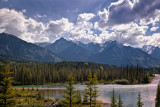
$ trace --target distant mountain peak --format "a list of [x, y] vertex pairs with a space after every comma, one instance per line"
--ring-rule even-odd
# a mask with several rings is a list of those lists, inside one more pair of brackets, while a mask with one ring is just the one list
[[0, 54], [1, 54], [14, 57], [27, 60], [32, 61], [50, 62], [55, 62], [62, 61], [62, 59], [58, 56], [52, 52], [44, 48], [38, 46], [34, 44], [26, 42], [27, 41], [22, 40], [16, 36], [9, 34], [4, 33], [0, 33]]
[[65, 39], [66, 38], [61, 37], [61, 38], [56, 41], [69, 41]]
[[152, 54], [152, 53], [155, 49], [157, 47], [150, 45], [144, 45], [142, 48], [142, 50], [148, 53], [148, 54]]

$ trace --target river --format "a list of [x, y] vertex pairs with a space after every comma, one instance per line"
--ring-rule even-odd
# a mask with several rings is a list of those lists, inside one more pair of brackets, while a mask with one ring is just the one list
[[[106, 103], [110, 103], [110, 99], [112, 95], [112, 91], [114, 87], [115, 91], [117, 98], [118, 98], [119, 93], [120, 93], [125, 107], [136, 107], [137, 99], [139, 91], [141, 94], [142, 100], [144, 104], [144, 107], [154, 107], [155, 103], [155, 98], [156, 94], [157, 84], [158, 84], [160, 79], [160, 75], [156, 75], [152, 82], [149, 84], [131, 85], [117, 85], [113, 84], [103, 85], [98, 85], [99, 89], [98, 87], [100, 97], [97, 98], [100, 100], [101, 100]], [[64, 94], [64, 89], [65, 89], [64, 85], [25, 85], [20, 87], [39, 87], [40, 90], [43, 95], [47, 98], [58, 98], [62, 99]], [[86, 86], [84, 85], [79, 85], [77, 84], [73, 86], [75, 86], [76, 90], [80, 90], [83, 96], [83, 91], [85, 90]]]

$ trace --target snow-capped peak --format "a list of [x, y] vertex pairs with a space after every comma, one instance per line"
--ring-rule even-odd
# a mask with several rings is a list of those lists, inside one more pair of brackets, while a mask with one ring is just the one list
[[144, 45], [142, 48], [142, 50], [148, 53], [148, 54], [152, 54], [152, 53], [155, 48], [155, 46], [149, 45]]

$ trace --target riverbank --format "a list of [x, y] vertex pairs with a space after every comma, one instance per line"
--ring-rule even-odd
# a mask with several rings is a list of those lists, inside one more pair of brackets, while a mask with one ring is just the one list
[[151, 82], [153, 82], [159, 80], [160, 80], [159, 76], [160, 78], [160, 74], [154, 74], [155, 77], [153, 78]]
[[[101, 100], [103, 104], [109, 104], [111, 100], [112, 92], [113, 88], [115, 89], [115, 93], [116, 93], [118, 99], [119, 92], [121, 94], [123, 102], [124, 102], [124, 106], [135, 107], [136, 105], [138, 93], [140, 92], [142, 97], [142, 101], [144, 102], [144, 106], [147, 107], [154, 107], [155, 103], [155, 96], [157, 87], [157, 83], [158, 85], [160, 79], [160, 75], [158, 74], [157, 73], [153, 79], [152, 79], [151, 83], [147, 84], [142, 84], [130, 85], [126, 85], [110, 84], [102, 85], [104, 84], [99, 84], [98, 87], [100, 97], [98, 97], [98, 100]], [[56, 98], [63, 99], [63, 97], [60, 97], [64, 95], [64, 91], [65, 89], [64, 85], [60, 84], [62, 85], [42, 85], [44, 86], [39, 85], [35, 85], [27, 86], [26, 88], [25, 85], [20, 87], [15, 87], [21, 89], [19, 88], [25, 87], [27, 90], [29, 86], [30, 88], [28, 89], [32, 89], [32, 86], [33, 86], [35, 90], [36, 90], [38, 86], [38, 89], [42, 92], [41, 93], [45, 95], [45, 98]], [[86, 85], [77, 84], [73, 85], [75, 86], [76, 90], [80, 90], [83, 97], [83, 91], [85, 90], [86, 86]], [[106, 107], [105, 105], [104, 107]]]
[[[65, 85], [67, 84], [60, 84], [54, 83], [56, 84], [52, 84], [40, 85], [24, 85], [14, 86], [14, 88], [19, 89], [23, 89], [21, 88], [28, 89], [32, 89], [36, 90], [38, 87], [38, 90], [63, 90], [61, 91], [65, 90]], [[152, 82], [148, 84], [152, 84], [156, 82], [157, 84], [157, 81], [160, 81], [160, 74], [155, 74], [155, 77], [150, 81]], [[102, 85], [107, 85], [105, 86], [110, 85], [124, 85], [122, 84], [98, 84], [99, 86]], [[129, 85], [141, 85], [141, 84], [126, 84]], [[78, 83], [80, 84], [74, 84], [77, 85], [84, 85], [86, 84], [82, 84]], [[142, 84], [142, 86], [143, 85], [145, 84]], [[56, 88], [53, 88], [54, 87]]]

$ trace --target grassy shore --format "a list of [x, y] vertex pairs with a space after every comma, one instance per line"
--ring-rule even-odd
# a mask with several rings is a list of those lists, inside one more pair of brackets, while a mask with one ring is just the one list
[[21, 89], [13, 88], [14, 98], [10, 99], [12, 100], [12, 104], [11, 102], [10, 106], [21, 107], [33, 107], [33, 106], [37, 107], [46, 106], [50, 106], [51, 104], [52, 103], [56, 101], [53, 99], [47, 99], [42, 96], [39, 90], [30, 89], [26, 89], [22, 88]]
[[[44, 98], [44, 96], [40, 93], [39, 89], [35, 88], [22, 88], [18, 87], [20, 88], [13, 88], [14, 95], [15, 97], [10, 100], [12, 100], [12, 104], [9, 105], [12, 107], [54, 107], [53, 105], [55, 104], [59, 106], [57, 107], [65, 107], [61, 102], [63, 101], [61, 100], [56, 98], [54, 99]], [[96, 107], [109, 107], [110, 104], [108, 103], [104, 103], [100, 101], [98, 103], [97, 101]], [[88, 106], [90, 105], [81, 103], [79, 104], [75, 104], [74, 107], [90, 107]]]

